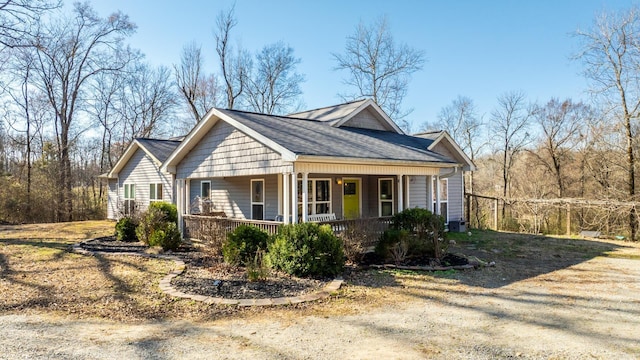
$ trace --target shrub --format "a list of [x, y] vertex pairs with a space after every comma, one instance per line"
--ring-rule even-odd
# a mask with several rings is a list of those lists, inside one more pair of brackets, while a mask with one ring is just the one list
[[226, 263], [237, 265], [235, 264], [248, 265], [253, 261], [259, 249], [266, 249], [269, 236], [266, 232], [254, 226], [248, 225], [240, 225], [232, 232], [227, 235], [227, 239], [222, 248], [223, 256]]
[[123, 217], [116, 223], [115, 228], [116, 240], [120, 241], [129, 242], [133, 242], [137, 241], [136, 232], [137, 222], [133, 218], [129, 217]]
[[135, 231], [139, 240], [150, 246], [160, 246], [165, 250], [174, 250], [178, 248], [181, 242], [181, 237], [177, 225], [177, 211], [175, 205], [163, 202], [152, 202], [147, 210], [143, 215]]
[[425, 209], [415, 208], [407, 209], [393, 216], [390, 228], [384, 232], [382, 237], [376, 248], [376, 253], [385, 259], [391, 259], [398, 263], [400, 258], [430, 256], [440, 259], [446, 251], [447, 246], [444, 219], [442, 216], [436, 215]]
[[161, 201], [154, 202], [150, 202], [149, 209], [156, 209], [161, 211], [165, 216], [165, 221], [173, 222], [177, 224], [178, 218], [177, 213], [177, 209], [176, 205], [167, 202]]
[[344, 245], [344, 254], [349, 261], [353, 263], [361, 263], [369, 245], [375, 244], [379, 237], [376, 230], [378, 229], [379, 225], [378, 220], [364, 219], [356, 219], [351, 221], [349, 225], [342, 231], [338, 235]]
[[151, 234], [149, 238], [149, 246], [159, 246], [163, 248], [163, 250], [176, 250], [180, 246], [181, 242], [181, 236], [179, 230], [174, 222], [165, 222], [161, 227], [154, 230]]
[[340, 273], [344, 266], [344, 261], [343, 245], [341, 241], [332, 231], [329, 225], [321, 226], [315, 223], [304, 223], [300, 224], [286, 225], [281, 226], [268, 247], [268, 258], [272, 266], [293, 275], [302, 276], [332, 276]]
[[260, 250], [256, 251], [254, 259], [247, 266], [247, 277], [250, 282], [265, 281], [269, 275], [269, 268], [267, 259], [264, 250], [258, 249]]

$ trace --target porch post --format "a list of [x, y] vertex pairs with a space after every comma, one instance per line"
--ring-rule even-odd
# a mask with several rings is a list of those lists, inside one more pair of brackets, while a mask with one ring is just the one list
[[403, 176], [401, 175], [397, 175], [397, 179], [398, 197], [397, 195], [398, 201], [397, 199], [398, 212], [400, 212], [405, 209], [404, 208], [403, 197], [404, 197], [403, 190]]
[[297, 172], [293, 171], [291, 174], [291, 179], [292, 185], [291, 183], [292, 192], [291, 190], [292, 195], [291, 206], [292, 206], [291, 211], [291, 223], [294, 224], [298, 222], [297, 205], [298, 192], [297, 183]]
[[186, 214], [190, 214], [191, 205], [190, 202], [190, 179], [186, 178], [188, 179], [183, 180], [185, 181], [185, 194], [184, 192], [185, 199], [184, 204], [185, 202], [185, 209], [184, 213]]
[[434, 209], [434, 204], [433, 181], [433, 177], [432, 175], [428, 175], [427, 177], [426, 175], [426, 179], [427, 185], [426, 183], [427, 189], [427, 200], [426, 209], [430, 210], [433, 214], [435, 212]]
[[303, 171], [302, 176], [302, 222], [304, 223], [308, 221], [308, 184], [307, 186], [308, 178], [308, 173]]
[[441, 191], [440, 187], [441, 187], [439, 174], [435, 178], [435, 200], [436, 198], [434, 213], [438, 215], [441, 215], [440, 196]]
[[290, 186], [289, 186], [291, 178], [289, 173], [282, 173], [283, 183], [283, 224], [289, 224], [289, 216], [291, 207], [290, 194], [291, 196], [290, 190]]
[[184, 235], [183, 228], [184, 203], [183, 198], [184, 200], [184, 180], [180, 179], [175, 179], [176, 202], [178, 217], [178, 227], [180, 234]]

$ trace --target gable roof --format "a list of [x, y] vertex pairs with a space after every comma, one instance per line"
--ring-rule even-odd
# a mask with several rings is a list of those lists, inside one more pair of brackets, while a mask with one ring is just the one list
[[415, 134], [413, 136], [424, 138], [432, 141], [431, 145], [427, 148], [432, 151], [437, 145], [441, 143], [452, 151], [457, 159], [462, 162], [464, 166], [463, 169], [466, 171], [475, 171], [476, 167], [473, 162], [460, 147], [451, 136], [447, 131], [442, 130], [440, 131], [431, 131]]
[[159, 168], [165, 160], [166, 161], [170, 154], [180, 145], [181, 141], [175, 140], [169, 140], [145, 138], [135, 138], [118, 160], [114, 166], [105, 176], [107, 178], [116, 178], [118, 174], [128, 162], [138, 149], [143, 150]]
[[167, 160], [162, 168], [172, 170], [181, 160], [218, 121], [224, 121], [273, 150], [281, 154], [286, 161], [322, 159], [329, 158], [334, 161], [356, 159], [374, 161], [436, 163], [441, 166], [456, 166], [456, 162], [427, 149], [433, 140], [385, 131], [346, 127], [332, 127], [318, 121], [281, 116], [277, 116], [232, 110], [212, 109]]
[[358, 114], [367, 109], [371, 109], [375, 117], [388, 128], [400, 134], [404, 133], [398, 125], [371, 99], [364, 99], [342, 104], [325, 107], [287, 115], [287, 117], [311, 120], [322, 122], [334, 127], [340, 127]]

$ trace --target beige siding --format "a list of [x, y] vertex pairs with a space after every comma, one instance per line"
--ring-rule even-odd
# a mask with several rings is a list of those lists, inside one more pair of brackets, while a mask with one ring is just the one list
[[449, 147], [443, 144], [443, 141], [441, 141], [431, 150], [433, 151], [448, 158], [452, 160], [453, 160], [457, 159], [453, 152], [449, 149]]
[[265, 182], [265, 219], [274, 219], [278, 213], [278, 188], [277, 175], [267, 175], [269, 176], [246, 177], [218, 178], [200, 179], [190, 180], [190, 194], [191, 204], [200, 194], [202, 181], [211, 181], [211, 200], [216, 211], [224, 211], [227, 217], [245, 219], [251, 218], [251, 179], [263, 179]]
[[177, 178], [201, 178], [243, 176], [262, 174], [275, 174], [284, 172], [291, 169], [290, 165], [284, 163], [281, 159], [281, 155], [231, 126], [223, 121], [219, 121], [177, 166]]
[[[464, 217], [463, 180], [463, 171], [459, 171], [448, 178], [448, 221], [454, 221], [459, 220]], [[448, 173], [452, 170], [443, 170], [442, 174]]]
[[392, 131], [393, 129], [385, 121], [374, 114], [375, 113], [368, 108], [355, 115], [350, 119], [340, 126], [378, 130], [387, 131]]
[[108, 192], [107, 215], [107, 219], [118, 219], [118, 183], [117, 179], [108, 179]]
[[[172, 193], [173, 195], [172, 183], [170, 174], [165, 173], [161, 173], [158, 167], [148, 155], [143, 150], [138, 149], [119, 173], [119, 181], [118, 196], [120, 200], [124, 199], [124, 184], [135, 184], [136, 188], [136, 205], [139, 211], [143, 211], [147, 209], [149, 202], [150, 191], [149, 186], [152, 183], [161, 183], [163, 187], [163, 201], [172, 202]], [[117, 204], [122, 204], [121, 200]]]
[[413, 208], [417, 207], [431, 210], [431, 205], [427, 201], [427, 183], [426, 176], [411, 176], [409, 182], [409, 191], [408, 208]]

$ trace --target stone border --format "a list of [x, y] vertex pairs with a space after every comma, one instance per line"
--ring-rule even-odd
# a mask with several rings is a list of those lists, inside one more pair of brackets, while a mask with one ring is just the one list
[[299, 296], [289, 297], [254, 299], [231, 299], [185, 293], [180, 291], [171, 285], [171, 280], [176, 277], [182, 274], [186, 268], [185, 262], [174, 256], [168, 255], [157, 255], [135, 252], [114, 252], [92, 251], [82, 248], [82, 244], [91, 240], [88, 240], [72, 245], [72, 251], [78, 253], [91, 256], [96, 255], [130, 255], [161, 259], [174, 261], [175, 268], [159, 281], [159, 287], [162, 292], [168, 295], [181, 298], [190, 299], [210, 304], [249, 306], [267, 306], [295, 304], [320, 300], [330, 297], [331, 292], [338, 291], [344, 280], [341, 278], [336, 278], [319, 291], [312, 293]]

